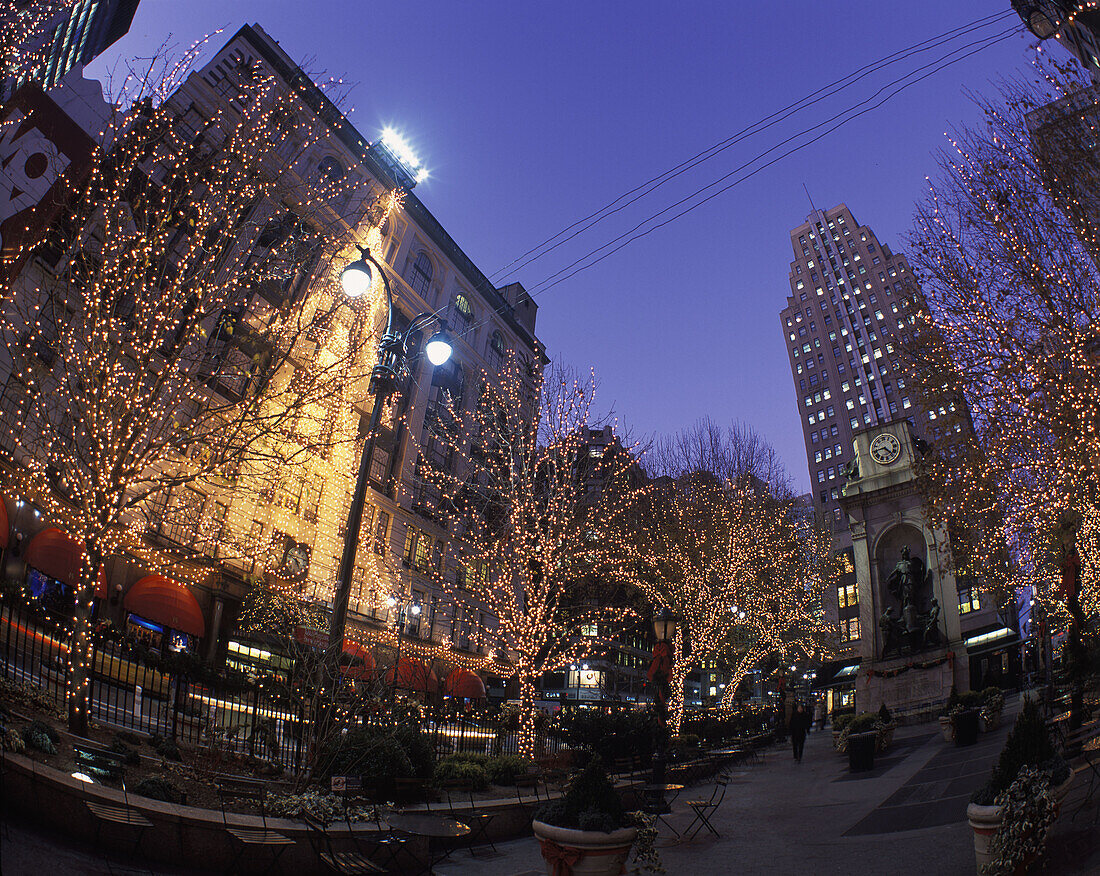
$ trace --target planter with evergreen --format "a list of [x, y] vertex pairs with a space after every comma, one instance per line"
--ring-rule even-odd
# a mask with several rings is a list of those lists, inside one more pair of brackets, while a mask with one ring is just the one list
[[598, 756], [592, 756], [585, 768], [573, 776], [561, 798], [546, 803], [537, 810], [533, 826], [535, 837], [539, 841], [549, 876], [616, 876], [622, 872], [638, 833], [632, 819], [625, 811], [607, 770]]
[[989, 782], [973, 794], [966, 813], [973, 831], [977, 872], [986, 876], [999, 876], [1013, 873], [1039, 855], [1048, 829], [1069, 789], [1074, 773], [1055, 750], [1038, 706], [1033, 700], [1025, 699], [1023, 708], [1010, 733]]

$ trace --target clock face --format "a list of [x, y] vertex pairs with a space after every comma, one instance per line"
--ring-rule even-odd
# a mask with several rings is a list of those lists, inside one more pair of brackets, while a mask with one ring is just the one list
[[893, 434], [883, 433], [874, 438], [870, 446], [870, 454], [875, 461], [882, 465], [888, 465], [894, 462], [900, 454], [901, 448], [900, 442]]
[[288, 547], [281, 571], [284, 576], [290, 578], [302, 577], [308, 569], [310, 556], [308, 545], [294, 543]]

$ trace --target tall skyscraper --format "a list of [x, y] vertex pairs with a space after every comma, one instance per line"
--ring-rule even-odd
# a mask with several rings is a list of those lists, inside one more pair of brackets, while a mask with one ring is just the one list
[[[789, 278], [791, 293], [780, 315], [788, 352], [804, 436], [814, 510], [832, 529], [837, 549], [851, 554], [851, 536], [839, 499], [847, 478], [845, 467], [853, 457], [853, 435], [859, 431], [900, 419], [909, 419], [916, 413], [897, 363], [895, 334], [906, 325], [908, 292], [915, 291], [909, 264], [879, 241], [870, 228], [859, 224], [845, 204], [824, 211], [814, 210], [803, 224], [790, 231], [793, 254]], [[853, 570], [841, 579], [835, 599], [828, 594], [824, 600], [827, 617], [838, 627], [843, 651], [854, 648], [860, 640], [858, 589]]]
[[791, 293], [781, 315], [803, 429], [812, 492], [817, 512], [827, 517], [838, 536], [848, 531], [837, 499], [845, 481], [844, 466], [851, 457], [853, 434], [867, 427], [910, 417], [914, 414], [903, 374], [898, 370], [894, 335], [905, 326], [907, 293], [912, 277], [906, 260], [879, 241], [870, 227], [860, 225], [844, 204], [825, 211], [815, 210], [804, 223], [790, 232], [794, 255], [790, 275]]
[[42, 59], [23, 81], [32, 81], [47, 89], [57, 85], [73, 67], [86, 65], [128, 32], [140, 0], [77, 0], [67, 11], [60, 13], [43, 41], [44, 50]]

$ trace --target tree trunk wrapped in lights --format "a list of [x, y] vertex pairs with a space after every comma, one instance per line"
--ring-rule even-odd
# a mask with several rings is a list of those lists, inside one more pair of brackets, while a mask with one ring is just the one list
[[[631, 611], [625, 606], [617, 608], [593, 597], [590, 578], [607, 546], [605, 521], [611, 516], [610, 506], [624, 495], [616, 486], [627, 477], [633, 461], [622, 447], [595, 460], [587, 454], [586, 430], [591, 424], [594, 384], [556, 372], [544, 382], [540, 374], [526, 373], [510, 355], [500, 374], [482, 374], [480, 395], [468, 412], [451, 403], [431, 427], [434, 438], [446, 442], [460, 459], [451, 468], [422, 467], [422, 475], [441, 489], [444, 508], [461, 543], [456, 580], [447, 582], [454, 605], [476, 606], [496, 620], [494, 648], [500, 660], [508, 662], [519, 686], [521, 751], [527, 756], [535, 754], [535, 689], [546, 672], [559, 671], [589, 655]], [[598, 466], [602, 489], [590, 490], [592, 467]]]
[[[1100, 156], [1093, 147], [1100, 113], [1098, 92], [1082, 79], [1052, 68], [1041, 68], [1041, 85], [1006, 86], [999, 100], [977, 100], [985, 115], [982, 125], [951, 134], [952, 151], [940, 158], [940, 175], [918, 210], [910, 257], [920, 272], [921, 292], [907, 295], [908, 314], [899, 325], [903, 360], [922, 408], [930, 412], [933, 440], [919, 461], [920, 483], [931, 515], [948, 523], [958, 572], [1005, 602], [1032, 585], [1046, 610], [1065, 617], [1065, 594], [1059, 592], [1064, 552], [1080, 535], [1083, 555], [1100, 500]], [[1082, 592], [1081, 604], [1096, 607], [1096, 593]]]
[[[175, 65], [154, 58], [146, 74], [128, 81], [82, 174], [62, 177], [61, 208], [41, 239], [31, 241], [20, 256], [39, 256], [52, 267], [42, 272], [31, 257], [16, 276], [0, 275], [6, 403], [0, 413], [5, 442], [22, 450], [15, 486], [84, 546], [84, 563], [75, 586], [74, 645], [69, 654], [70, 725], [78, 733], [87, 732], [91, 611], [99, 568], [126, 545], [171, 574], [175, 555], [148, 550], [142, 539], [150, 519], [172, 514], [167, 496], [190, 486], [269, 500], [274, 483], [309, 464], [341, 443], [354, 446], [351, 395], [371, 368], [378, 295], [344, 308], [336, 274], [348, 256], [343, 250], [347, 216], [359, 214], [349, 182], [317, 178], [303, 163], [328, 128], [287, 129], [287, 120], [306, 113], [297, 95], [284, 93], [263, 63], [239, 64], [225, 76], [234, 93], [204, 118], [172, 98], [187, 72], [194, 52]], [[231, 520], [221, 520], [200, 548], [209, 555], [257, 556], [266, 545], [252, 544]], [[363, 185], [363, 204], [377, 196]], [[293, 149], [277, 148], [290, 137]]]

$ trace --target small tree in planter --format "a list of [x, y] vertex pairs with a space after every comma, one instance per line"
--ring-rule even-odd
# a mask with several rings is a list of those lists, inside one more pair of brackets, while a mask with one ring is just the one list
[[939, 719], [945, 742], [952, 742], [954, 739], [954, 725], [952, 716], [959, 705], [959, 697], [956, 686], [952, 685], [948, 699], [945, 704]]
[[1000, 725], [1001, 717], [1005, 702], [1004, 695], [999, 687], [991, 686], [981, 692], [982, 701], [980, 712], [983, 728], [987, 732], [995, 729]]
[[603, 763], [598, 756], [592, 756], [584, 768], [573, 776], [561, 798], [540, 806], [533, 824], [534, 835], [539, 841], [549, 876], [615, 876], [625, 871], [624, 866], [635, 840], [640, 842], [634, 859], [647, 869], [660, 873], [660, 865], [653, 848], [655, 833], [651, 825], [644, 825], [641, 831], [635, 826], [639, 820], [625, 811], [620, 798]]
[[[1037, 704], [1026, 698], [1023, 708], [1010, 733], [989, 782], [973, 794], [966, 814], [974, 833], [975, 854], [979, 872], [992, 874], [1011, 873], [1016, 866], [1041, 853], [1042, 843], [1053, 816], [1047, 821], [1045, 804], [1032, 793], [1036, 780], [1033, 774], [1039, 775], [1052, 800], [1053, 813], [1068, 791], [1073, 772], [1054, 749]], [[996, 868], [988, 870], [995, 854], [997, 858]], [[1021, 785], [1014, 786], [1019, 778]]]
[[894, 735], [897, 725], [890, 711], [884, 702], [880, 706], [876, 727], [880, 735], [881, 750], [886, 751], [892, 746]]

